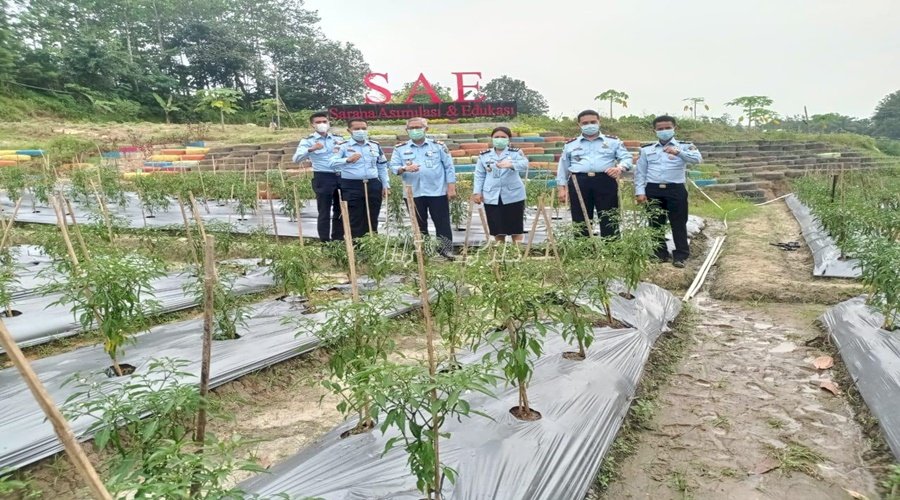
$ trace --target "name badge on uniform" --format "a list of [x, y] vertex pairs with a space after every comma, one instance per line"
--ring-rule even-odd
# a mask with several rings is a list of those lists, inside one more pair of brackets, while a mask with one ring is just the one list
[[609, 145], [607, 143], [603, 142], [603, 146], [601, 146], [605, 149], [608, 149], [609, 147]]

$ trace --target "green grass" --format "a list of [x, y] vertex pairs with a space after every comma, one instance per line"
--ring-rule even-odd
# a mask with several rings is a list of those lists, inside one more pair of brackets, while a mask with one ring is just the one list
[[882, 485], [885, 490], [887, 500], [895, 500], [900, 499], [900, 464], [894, 464], [891, 468], [887, 476], [882, 483]]
[[821, 454], [800, 443], [793, 442], [782, 448], [770, 448], [770, 454], [779, 464], [781, 472], [785, 474], [789, 474], [793, 472], [800, 472], [808, 475], [812, 477], [819, 477], [816, 467], [816, 465], [826, 460]]
[[779, 430], [784, 428], [784, 422], [781, 420], [773, 417], [766, 420], [767, 425], [773, 429]]

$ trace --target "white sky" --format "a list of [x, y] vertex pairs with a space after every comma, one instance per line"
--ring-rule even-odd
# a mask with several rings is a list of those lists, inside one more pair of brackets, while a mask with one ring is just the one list
[[682, 113], [682, 98], [704, 96], [711, 108], [709, 115], [741, 115], [739, 110], [723, 106], [731, 98], [744, 95], [768, 95], [776, 101], [772, 107], [783, 115], [801, 114], [805, 104], [811, 114], [834, 112], [868, 118], [881, 97], [900, 88], [900, 0], [621, 0], [617, 1], [527, 0], [383, 0], [306, 0], [306, 7], [320, 12], [322, 29], [329, 38], [352, 42], [362, 51], [373, 72], [388, 73], [392, 90], [424, 73], [429, 81], [451, 87], [456, 94], [454, 71], [482, 71], [484, 82], [504, 74], [520, 79], [545, 96], [553, 114], [573, 115], [586, 107], [609, 109], [591, 99], [609, 87], [630, 93], [629, 112], [637, 114]]

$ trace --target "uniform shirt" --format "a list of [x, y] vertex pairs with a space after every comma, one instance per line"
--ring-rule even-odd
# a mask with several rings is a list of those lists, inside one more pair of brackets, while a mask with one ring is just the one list
[[389, 166], [392, 172], [397, 176], [400, 168], [412, 164], [417, 164], [421, 168], [416, 172], [406, 172], [402, 174], [403, 184], [412, 186], [413, 197], [434, 197], [447, 195], [447, 185], [456, 183], [455, 170], [451, 157], [446, 146], [431, 139], [426, 139], [420, 146], [411, 140], [397, 145], [393, 151]]
[[[658, 142], [642, 146], [635, 173], [635, 194], [639, 196], [646, 194], [646, 183], [684, 184], [686, 165], [701, 163], [702, 157], [699, 151], [693, 144], [672, 139], [665, 145]], [[663, 150], [668, 146], [673, 146], [679, 150], [679, 155], [670, 155]]]
[[[525, 186], [519, 174], [521, 172], [527, 172], [529, 163], [527, 157], [517, 148], [509, 147], [499, 153], [493, 148], [480, 153], [475, 167], [473, 193], [483, 195], [485, 204], [497, 205], [501, 196], [504, 204], [509, 204], [524, 200], [526, 196]], [[499, 168], [495, 165], [505, 159], [511, 160], [514, 168]]]
[[558, 165], [557, 186], [566, 186], [570, 173], [577, 173], [602, 172], [619, 165], [630, 171], [632, 164], [632, 156], [625, 147], [622, 141], [614, 136], [607, 136], [601, 135], [592, 141], [582, 135], [565, 143]]
[[[324, 136], [318, 133], [314, 133], [301, 140], [292, 158], [294, 163], [298, 163], [308, 158], [311, 160], [313, 172], [321, 172], [334, 173], [335, 171], [331, 164], [331, 158], [335, 147], [345, 142], [342, 137], [333, 135], [329, 133]], [[315, 151], [309, 149], [317, 143], [323, 144], [324, 147]]]
[[[356, 180], [379, 179], [385, 189], [390, 187], [387, 171], [387, 160], [380, 145], [376, 141], [368, 140], [362, 143], [351, 140], [334, 147], [334, 153], [331, 158], [331, 167], [341, 174], [342, 179]], [[351, 164], [346, 159], [356, 153], [361, 154], [361, 158]]]

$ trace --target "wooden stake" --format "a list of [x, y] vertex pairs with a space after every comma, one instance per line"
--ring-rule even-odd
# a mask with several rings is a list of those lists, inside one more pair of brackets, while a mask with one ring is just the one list
[[[364, 179], [363, 183], [365, 203], [368, 228], [369, 233], [373, 233], [373, 228], [371, 215], [368, 191], [368, 179]], [[409, 199], [412, 201], [412, 198]]]
[[180, 195], [176, 195], [176, 199], [182, 214], [183, 221], [185, 228], [187, 241], [190, 247], [194, 262], [200, 267], [201, 262], [197, 252], [189, 222], [185, 210], [183, 201]]
[[100, 206], [102, 215], [108, 232], [109, 241], [111, 242], [114, 240], [112, 228], [110, 219], [105, 202], [99, 192], [97, 188], [93, 183], [93, 181], [91, 181], [92, 188]]
[[[417, 258], [420, 291], [427, 343], [427, 352], [429, 368], [429, 373], [433, 378], [436, 373], [436, 360], [434, 346], [434, 326], [430, 306], [430, 298], [428, 290], [422, 236], [417, 220], [416, 208], [413, 199], [412, 186], [405, 186], [407, 199], [410, 200], [409, 207], [410, 220], [414, 235], [414, 241]], [[435, 499], [440, 500], [441, 496], [441, 475], [439, 447], [439, 416], [435, 414], [432, 418], [433, 446], [435, 455], [434, 468]], [[438, 400], [436, 389], [431, 389], [431, 399], [433, 404]]]
[[355, 256], [349, 220], [349, 209], [346, 201], [340, 201], [344, 231], [344, 237], [346, 249], [348, 256], [352, 298], [354, 302], [359, 302], [360, 298], [357, 280]]
[[57, 200], [53, 199], [51, 203], [52, 207], [54, 210], [57, 220], [57, 224], [60, 229], [70, 260], [76, 272], [78, 271], [80, 265], [69, 235], [64, 216], [62, 212], [63, 210], [60, 206]]
[[468, 211], [468, 215], [463, 245], [462, 257], [462, 261], [466, 260], [468, 251], [469, 241], [470, 232], [473, 218], [473, 208], [471, 203], [467, 203]]
[[275, 239], [276, 243], [278, 241], [279, 237], [275, 212], [273, 198], [271, 190], [271, 185], [267, 183], [267, 195], [269, 203], [270, 212], [272, 220]]
[[298, 192], [296, 185], [293, 185], [293, 193], [295, 214], [298, 230], [298, 237], [301, 248], [304, 244], [302, 224], [300, 216], [300, 206]]
[[584, 201], [578, 180], [576, 175], [572, 175], [571, 178], [572, 178], [576, 193], [578, 199], [581, 207], [584, 220], [588, 230], [588, 235], [589, 237], [593, 236], [594, 232], [593, 227], [592, 220], [587, 211], [586, 205]]
[[[203, 285], [204, 289], [203, 300], [204, 313], [200, 383], [200, 404], [198, 410], [194, 439], [198, 447], [196, 453], [203, 453], [207, 421], [207, 400], [209, 389], [211, 351], [213, 326], [214, 300], [214, 290], [216, 282], [215, 255], [214, 239], [211, 235], [204, 238], [203, 259], [204, 276]], [[200, 483], [196, 480], [191, 483], [191, 496], [194, 497], [199, 493]]]
[[20, 197], [15, 204], [14, 209], [8, 223], [3, 226], [3, 232], [2, 241], [0, 241], [0, 251], [6, 248], [7, 240], [13, 226], [23, 198]]
[[542, 214], [544, 207], [544, 197], [545, 196], [541, 195], [538, 201], [537, 212], [531, 228], [525, 250], [525, 256], [527, 257], [530, 253], [537, 229], [539, 219], [542, 218]]
[[68, 423], [59, 410], [6, 327], [0, 319], [0, 341], [8, 356], [22, 376], [35, 399], [50, 422], [63, 445], [66, 452], [75, 467], [87, 484], [93, 498], [100, 500], [113, 500], [71, 429]]
[[193, 216], [198, 227], [201, 236], [201, 240], [205, 242], [207, 235], [202, 218], [200, 215], [199, 208], [193, 195], [189, 190], [189, 197], [192, 209]]
[[68, 211], [72, 222], [72, 226], [85, 260], [90, 260], [89, 252], [84, 240], [79, 226], [78, 226], [73, 207], [69, 201], [64, 195], [60, 194], [59, 196], [65, 204], [66, 208]]
[[542, 211], [546, 226], [547, 236], [550, 248], [560, 266], [562, 266], [561, 259], [558, 250], [557, 242], [556, 242], [552, 227], [551, 220], [551, 216], [549, 215], [549, 211], [545, 206]]

